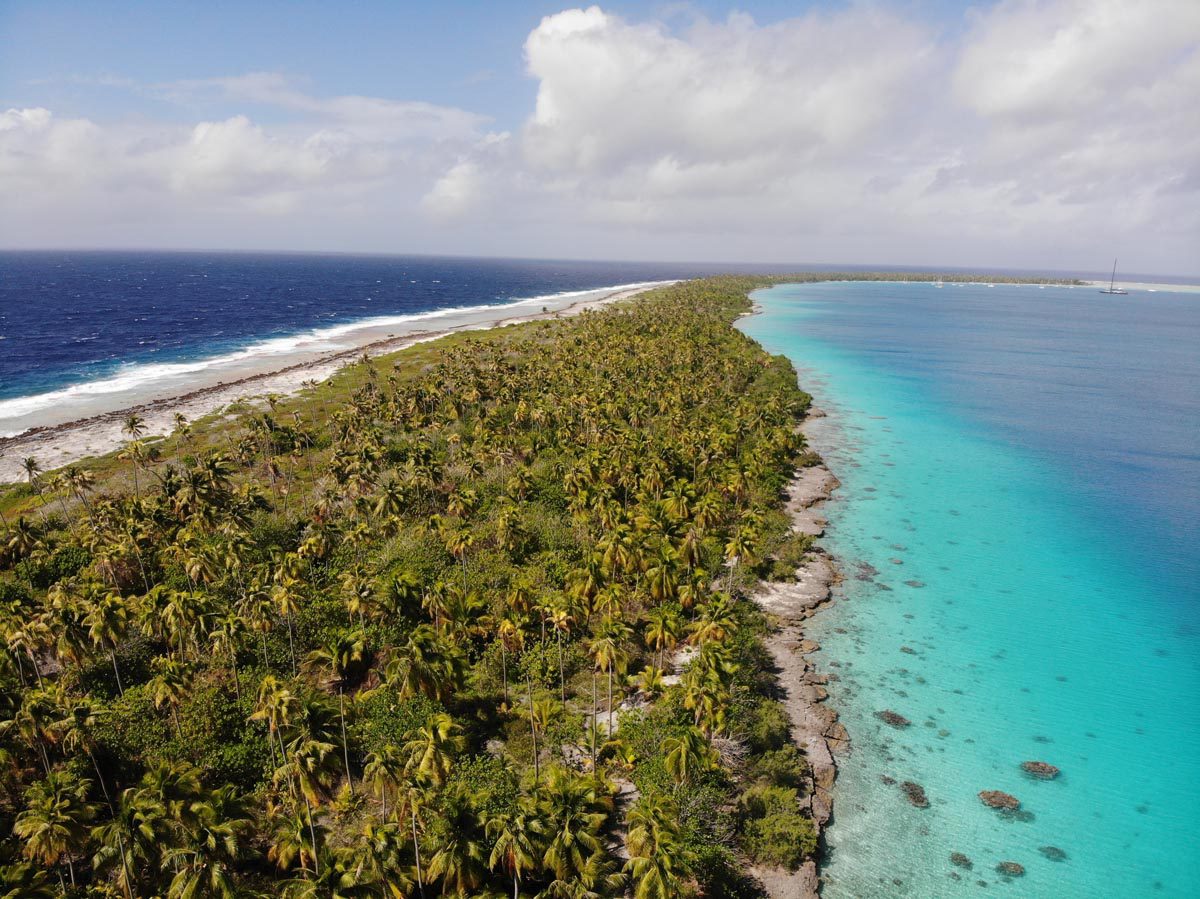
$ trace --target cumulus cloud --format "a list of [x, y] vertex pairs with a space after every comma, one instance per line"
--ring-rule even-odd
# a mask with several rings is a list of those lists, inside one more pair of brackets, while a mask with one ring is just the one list
[[[352, 96], [326, 98], [307, 95], [279, 75], [258, 73], [232, 78], [138, 86], [139, 91], [185, 103], [215, 92], [225, 105], [251, 103], [295, 114], [266, 126], [241, 113], [186, 125], [139, 120], [102, 123], [83, 118], [62, 118], [43, 108], [9, 109], [0, 116], [0, 239], [8, 245], [109, 244], [117, 242], [153, 245], [162, 239], [210, 245], [295, 246], [315, 248], [337, 241], [334, 229], [369, 213], [373, 204], [394, 204], [411, 210], [420, 194], [438, 177], [446, 154], [459, 154], [487, 139], [485, 116], [434, 104]], [[304, 227], [297, 223], [301, 214], [310, 217]]]
[[[1192, 121], [1200, 102], [1200, 7], [1192, 0], [1003, 0], [965, 13], [963, 27], [938, 28], [885, 3], [858, 3], [762, 25], [740, 12], [718, 21], [695, 15], [685, 23], [623, 18], [595, 6], [548, 15], [529, 34], [522, 50], [537, 101], [512, 133], [494, 131], [486, 114], [406, 99], [321, 95], [293, 79], [267, 72], [148, 85], [139, 90], [209, 114], [187, 126], [61, 118], [44, 109], [16, 109], [0, 115], [0, 222], [7, 243], [44, 243], [68, 221], [78, 242], [95, 233], [123, 240], [138, 234], [219, 245], [289, 246], [586, 256], [1087, 267], [1116, 250], [1148, 271], [1200, 269], [1200, 132]], [[162, 221], [201, 225], [163, 230]], [[270, 125], [254, 117], [268, 107]]]
[[1117, 244], [1144, 254], [1146, 267], [1198, 267], [1194, 247], [1200, 242], [1195, 197], [1200, 163], [1200, 133], [1193, 120], [1200, 103], [1200, 7], [1190, 0], [1009, 0], [969, 14], [965, 33], [950, 40], [886, 7], [861, 4], [762, 26], [741, 13], [675, 30], [660, 22], [632, 23], [592, 6], [545, 17], [524, 45], [528, 70], [540, 82], [536, 106], [521, 134], [523, 170], [537, 174], [540, 188], [591, 222], [644, 226], [646, 233], [679, 235], [676, 246], [754, 248], [756, 258], [985, 263], [1079, 266]]

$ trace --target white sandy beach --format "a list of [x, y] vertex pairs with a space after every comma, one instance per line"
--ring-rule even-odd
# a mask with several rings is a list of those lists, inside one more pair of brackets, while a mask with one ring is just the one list
[[[1184, 284], [1149, 282], [1129, 282], [1117, 281], [1116, 287], [1132, 292], [1137, 291], [1155, 292], [1184, 293], [1192, 294], [1200, 292], [1200, 284]], [[1110, 282], [1106, 280], [1093, 280], [1085, 282], [1088, 286], [1093, 286], [1097, 288], [1108, 288]]]
[[165, 435], [174, 429], [177, 412], [191, 421], [221, 410], [235, 401], [295, 393], [308, 381], [323, 381], [361, 354], [380, 355], [457, 331], [482, 329], [580, 312], [624, 299], [673, 281], [663, 281], [537, 298], [511, 303], [362, 321], [264, 344], [214, 360], [144, 368], [140, 377], [68, 388], [23, 404], [9, 403], [14, 414], [0, 417], [0, 434], [16, 435], [0, 438], [0, 483], [22, 479], [21, 460], [33, 455], [47, 471], [117, 449], [129, 439], [122, 429], [127, 414], [135, 412], [145, 420], [146, 436]]

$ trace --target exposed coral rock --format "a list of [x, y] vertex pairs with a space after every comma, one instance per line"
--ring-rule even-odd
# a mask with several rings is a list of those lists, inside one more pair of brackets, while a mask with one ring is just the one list
[[1057, 778], [1061, 772], [1058, 767], [1042, 761], [1026, 761], [1021, 764], [1021, 767], [1025, 773], [1038, 779], [1047, 780], [1051, 780]]
[[1014, 811], [1020, 808], [1021, 804], [1017, 798], [1009, 794], [996, 790], [986, 790], [979, 793], [979, 797], [984, 804], [995, 809], [1010, 810]]
[[906, 781], [901, 784], [901, 787], [911, 805], [918, 808], [927, 808], [929, 804], [924, 788], [918, 783], [911, 781]]
[[[808, 654], [820, 648], [816, 642], [805, 638], [803, 622], [831, 597], [831, 587], [841, 579], [833, 561], [817, 546], [806, 554], [793, 582], [762, 584], [754, 597], [762, 609], [775, 617], [777, 628], [765, 641], [777, 668], [795, 743], [804, 751], [808, 769], [802, 805], [810, 814], [819, 833], [832, 816], [832, 788], [837, 773], [832, 751], [848, 752], [849, 737], [836, 712], [824, 702], [829, 696], [823, 685], [837, 678], [816, 672]], [[825, 519], [817, 507], [839, 484], [825, 466], [817, 465], [799, 470], [789, 488], [786, 509], [791, 515], [794, 533], [818, 536], [824, 531]], [[772, 899], [818, 899], [819, 878], [815, 861], [810, 859], [797, 872], [756, 867], [750, 869]]]
[[875, 716], [888, 725], [899, 728], [904, 728], [911, 725], [911, 721], [898, 713], [891, 710], [883, 710], [875, 713]]

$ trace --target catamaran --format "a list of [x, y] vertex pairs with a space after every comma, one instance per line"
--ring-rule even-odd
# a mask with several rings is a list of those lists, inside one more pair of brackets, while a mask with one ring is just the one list
[[1101, 294], [1122, 295], [1127, 295], [1128, 291], [1124, 289], [1115, 288], [1115, 274], [1117, 266], [1117, 259], [1114, 259], [1114, 264], [1109, 288], [1100, 290]]

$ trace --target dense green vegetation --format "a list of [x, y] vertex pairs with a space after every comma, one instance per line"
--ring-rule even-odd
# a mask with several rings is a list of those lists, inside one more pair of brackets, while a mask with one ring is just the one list
[[302, 396], [181, 428], [165, 441], [144, 440], [135, 416], [122, 454], [46, 475], [30, 459], [28, 480], [1, 495], [0, 614], [6, 651], [0, 661], [0, 891], [2, 896], [618, 896], [754, 895], [745, 860], [792, 867], [815, 850], [815, 835], [798, 802], [805, 761], [791, 742], [761, 638], [768, 624], [746, 596], [757, 577], [790, 573], [808, 545], [788, 538], [779, 493], [805, 455], [794, 425], [808, 404], [786, 359], [770, 357], [731, 326], [758, 280], [726, 278], [675, 285], [615, 309], [452, 338], [353, 366]]
[[135, 416], [123, 452], [49, 474], [27, 459], [28, 482], [0, 489], [0, 841], [2, 895], [607, 896], [753, 895], [744, 862], [793, 867], [815, 851], [815, 834], [799, 803], [805, 760], [791, 742], [761, 639], [768, 625], [746, 595], [758, 577], [789, 578], [810, 544], [790, 534], [778, 497], [795, 466], [810, 461], [793, 427], [807, 403], [786, 360], [770, 357], [730, 326], [754, 285], [847, 275], [693, 281], [601, 313], [448, 338], [379, 360], [364, 360], [297, 398], [181, 426], [168, 440], [144, 439]]

